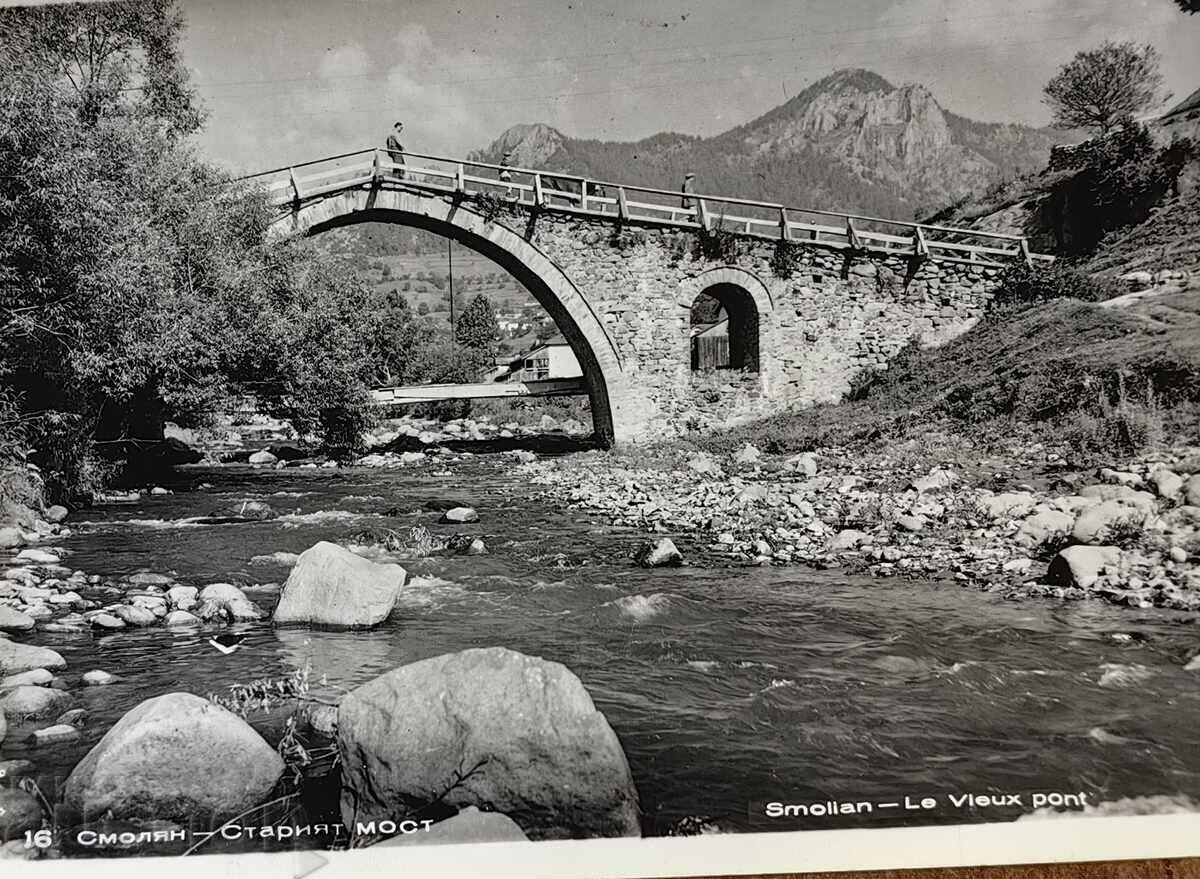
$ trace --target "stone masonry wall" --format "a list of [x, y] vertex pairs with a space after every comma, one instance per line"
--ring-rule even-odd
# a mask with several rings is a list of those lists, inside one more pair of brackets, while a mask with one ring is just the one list
[[[641, 421], [640, 438], [653, 439], [734, 424], [793, 407], [840, 399], [862, 370], [886, 368], [891, 357], [915, 336], [925, 346], [943, 343], [970, 328], [984, 313], [1000, 269], [926, 261], [913, 265], [906, 258], [846, 254], [796, 241], [790, 277], [777, 278], [771, 268], [776, 242], [739, 237], [734, 258], [709, 259], [698, 252], [696, 234], [674, 230], [628, 228], [620, 231], [608, 222], [551, 214], [538, 217], [530, 242], [560, 267], [587, 299], [620, 352], [633, 400], [624, 400], [624, 409]], [[689, 355], [690, 306], [711, 274], [727, 282], [733, 273], [759, 291], [760, 372], [751, 373], [692, 374]]]

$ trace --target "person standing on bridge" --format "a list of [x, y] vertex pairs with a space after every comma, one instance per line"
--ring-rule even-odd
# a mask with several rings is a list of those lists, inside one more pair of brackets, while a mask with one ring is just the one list
[[685, 175], [681, 190], [682, 195], [681, 200], [681, 208], [687, 210], [692, 208], [693, 203], [691, 195], [694, 191], [694, 173], [688, 172]]
[[499, 180], [506, 184], [506, 198], [512, 199], [514, 194], [513, 188], [511, 185], [512, 179], [512, 173], [508, 169], [511, 164], [512, 154], [510, 151], [506, 151], [503, 155], [500, 163], [501, 167], [499, 174]]
[[[402, 166], [405, 164], [404, 157], [404, 148], [400, 140], [400, 136], [404, 127], [402, 122], [398, 121], [394, 123], [393, 131], [389, 135], [386, 142], [386, 146], [391, 160], [395, 165]], [[399, 167], [395, 169], [396, 176], [400, 179], [405, 179], [405, 172], [403, 167]]]

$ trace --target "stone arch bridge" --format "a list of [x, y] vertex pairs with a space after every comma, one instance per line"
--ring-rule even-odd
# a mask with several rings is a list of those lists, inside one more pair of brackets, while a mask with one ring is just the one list
[[[790, 408], [840, 398], [859, 372], [881, 367], [911, 339], [934, 345], [965, 331], [983, 314], [1002, 269], [1011, 262], [1050, 259], [1030, 252], [1023, 238], [590, 180], [564, 173], [485, 164], [410, 153], [397, 165], [385, 150], [368, 150], [242, 178], [264, 189], [277, 212], [273, 235], [314, 234], [359, 222], [386, 222], [421, 228], [457, 241], [494, 261], [524, 285], [551, 316], [581, 363], [597, 436], [605, 444], [662, 438], [730, 425]], [[702, 294], [715, 298], [727, 322], [728, 362], [718, 369], [693, 369], [693, 307]]]

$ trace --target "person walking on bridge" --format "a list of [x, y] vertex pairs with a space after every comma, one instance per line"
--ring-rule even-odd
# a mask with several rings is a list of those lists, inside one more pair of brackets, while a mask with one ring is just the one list
[[[402, 122], [397, 121], [387, 139], [386, 145], [391, 161], [398, 166], [402, 166], [405, 164], [404, 157], [404, 148], [400, 140], [400, 136], [404, 127]], [[399, 167], [394, 170], [396, 175], [399, 179], [405, 179], [405, 172], [403, 167]]]
[[694, 182], [695, 174], [688, 171], [685, 175], [681, 190], [682, 195], [681, 200], [681, 208], [688, 210], [692, 208], [693, 202], [691, 195], [694, 191]]

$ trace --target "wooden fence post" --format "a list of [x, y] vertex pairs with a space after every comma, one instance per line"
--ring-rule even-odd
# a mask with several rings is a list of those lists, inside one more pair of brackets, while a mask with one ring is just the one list
[[1033, 266], [1033, 261], [1032, 256], [1028, 245], [1028, 241], [1026, 237], [1022, 237], [1020, 240], [1020, 250], [1022, 258], [1027, 266]]
[[541, 174], [534, 174], [533, 178], [534, 190], [534, 205], [540, 208], [545, 206], [544, 195]]
[[461, 194], [465, 192], [465, 175], [463, 163], [458, 163], [456, 166], [455, 177], [455, 189], [456, 193]]
[[788, 218], [786, 208], [782, 207], [781, 206], [779, 223], [780, 227], [780, 236], [781, 240], [789, 240], [790, 235]]
[[710, 219], [704, 199], [696, 199], [696, 219], [702, 229], [708, 230], [710, 227]]
[[293, 204], [295, 209], [299, 208], [302, 199], [302, 195], [298, 180], [296, 176], [294, 168], [289, 168], [289, 174], [293, 195]]
[[927, 241], [926, 241], [922, 227], [918, 225], [915, 227], [914, 242], [914, 256], [921, 258], [927, 258], [929, 254]]
[[629, 216], [626, 193], [624, 187], [619, 187], [617, 191], [617, 201], [618, 215], [621, 220], [627, 220]]
[[846, 235], [849, 248], [856, 251], [864, 249], [855, 229], [851, 217], [846, 217]]
[[585, 179], [580, 181], [581, 190], [580, 195], [580, 210], [587, 210], [587, 197], [588, 199], [587, 191], [588, 181]]
[[381, 184], [384, 177], [384, 170], [382, 166], [381, 155], [381, 150], [375, 147], [373, 157], [372, 188], [378, 188]]

